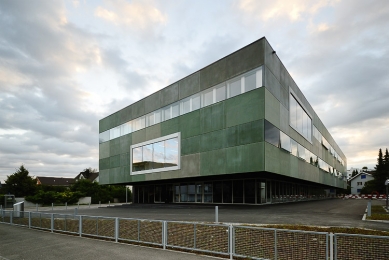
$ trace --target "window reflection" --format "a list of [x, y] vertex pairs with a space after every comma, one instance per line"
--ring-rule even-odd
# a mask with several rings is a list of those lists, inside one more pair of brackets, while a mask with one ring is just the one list
[[219, 102], [225, 100], [226, 98], [226, 88], [224, 84], [223, 84], [220, 86], [216, 87], [216, 95], [215, 102]]
[[289, 112], [290, 126], [292, 127], [303, 136], [308, 140], [311, 141], [312, 129], [312, 120], [302, 107], [297, 101], [292, 94], [290, 94], [289, 103], [290, 103], [289, 108]]
[[280, 138], [281, 144], [281, 148], [289, 152], [291, 152], [291, 141], [290, 137], [282, 132], [280, 132]]
[[177, 167], [179, 163], [179, 146], [178, 137], [170, 138], [170, 139], [148, 144], [134, 148], [132, 148], [132, 172], [156, 169], [173, 167]]
[[245, 92], [251, 91], [252, 90], [256, 88], [256, 73], [254, 72], [252, 73], [251, 73], [245, 76]]
[[99, 143], [102, 143], [110, 140], [110, 130], [108, 130], [99, 134]]
[[280, 139], [280, 130], [266, 120], [265, 121], [265, 141], [269, 143], [275, 145], [273, 146], [279, 147]]

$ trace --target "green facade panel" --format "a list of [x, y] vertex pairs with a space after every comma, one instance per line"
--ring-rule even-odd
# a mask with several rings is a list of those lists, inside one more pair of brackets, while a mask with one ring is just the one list
[[200, 110], [201, 112], [200, 116], [201, 120], [201, 132], [204, 133], [221, 129], [225, 128], [225, 120], [224, 106], [225, 102], [220, 102], [213, 105], [209, 106], [208, 106]]
[[132, 144], [137, 144], [143, 142], [147, 140], [146, 137], [146, 129], [142, 129], [137, 131], [136, 131], [132, 133]]
[[187, 139], [182, 139], [181, 144], [181, 154], [182, 156], [190, 154], [199, 153], [200, 151], [200, 137], [202, 136], [193, 136], [195, 137], [185, 138]]
[[110, 141], [109, 140], [110, 146], [110, 156], [112, 156], [117, 155], [121, 153], [121, 149], [120, 138], [116, 138], [114, 139]]
[[221, 149], [219, 150], [215, 150], [207, 152], [204, 152], [200, 154], [200, 173], [202, 176], [217, 175], [224, 174], [226, 171], [226, 149]]
[[265, 92], [265, 119], [267, 120], [275, 126], [280, 129], [280, 104], [278, 100], [266, 89]]
[[108, 184], [110, 184], [109, 178], [110, 174], [109, 175], [110, 170], [109, 169], [105, 169], [105, 170], [100, 169], [99, 172], [99, 184], [103, 185]]
[[120, 156], [122, 155], [118, 154], [120, 155], [111, 156], [110, 159], [110, 168], [112, 168], [119, 167], [120, 165]]
[[179, 92], [178, 83], [175, 83], [161, 90], [161, 94], [160, 92], [161, 98], [161, 105], [162, 107], [173, 103], [179, 100]]
[[179, 118], [178, 117], [162, 122], [161, 125], [161, 136], [165, 136], [171, 134], [179, 132]]
[[226, 151], [227, 162], [226, 169], [226, 173], [252, 172], [263, 171], [264, 169], [264, 142], [254, 143], [251, 144], [232, 147], [227, 148]]
[[181, 134], [181, 138], [183, 139], [194, 136], [198, 135], [201, 133], [200, 122], [200, 110], [197, 110], [184, 115], [183, 115], [179, 117], [179, 127]]
[[110, 155], [110, 142], [105, 142], [100, 144], [99, 145], [99, 157], [100, 159], [109, 157]]
[[99, 162], [99, 169], [101, 170], [105, 170], [110, 168], [110, 158], [103, 158], [105, 159], [100, 159]]
[[225, 143], [226, 142], [225, 133], [226, 132], [223, 128], [223, 130], [215, 131], [211, 132], [201, 135], [200, 146], [200, 151], [203, 152], [209, 151], [211, 150], [222, 149], [226, 146]]
[[155, 124], [157, 125], [150, 126], [145, 129], [145, 139], [148, 140], [154, 139], [158, 138], [162, 136], [161, 131], [161, 124]]
[[200, 90], [203, 90], [216, 85], [228, 79], [227, 77], [226, 70], [226, 60], [222, 59], [204, 68], [200, 71]]
[[132, 134], [126, 134], [128, 135], [121, 136], [120, 139], [120, 152], [121, 154], [126, 153], [130, 151], [130, 147], [132, 144]]
[[259, 88], [232, 98], [225, 101], [225, 113], [226, 127], [229, 127], [261, 119], [263, 119], [265, 115], [265, 100], [264, 87]]
[[161, 91], [157, 91], [159, 92], [154, 93], [149, 96], [148, 95], [145, 99], [145, 114], [149, 113], [158, 109], [162, 107], [161, 102]]

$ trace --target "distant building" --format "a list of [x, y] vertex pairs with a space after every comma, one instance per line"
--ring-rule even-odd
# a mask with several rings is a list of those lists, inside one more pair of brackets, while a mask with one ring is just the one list
[[92, 172], [87, 171], [83, 172], [80, 172], [75, 178], [75, 180], [76, 182], [80, 180], [85, 179], [90, 180], [92, 182], [99, 182], [99, 172]]
[[351, 190], [351, 194], [360, 194], [362, 189], [367, 181], [373, 180], [374, 178], [372, 174], [365, 172], [360, 172], [360, 173], [350, 179]]
[[75, 182], [75, 179], [73, 178], [54, 177], [49, 177], [37, 176], [36, 179], [37, 181], [37, 185], [57, 186], [69, 186]]

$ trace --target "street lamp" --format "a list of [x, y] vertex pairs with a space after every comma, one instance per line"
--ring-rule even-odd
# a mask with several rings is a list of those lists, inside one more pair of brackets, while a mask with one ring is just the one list
[[388, 178], [385, 182], [386, 190], [386, 208], [389, 209], [388, 204], [388, 192], [389, 180]]

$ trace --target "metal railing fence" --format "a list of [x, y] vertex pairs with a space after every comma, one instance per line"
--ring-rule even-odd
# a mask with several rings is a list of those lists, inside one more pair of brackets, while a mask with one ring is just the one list
[[226, 224], [152, 220], [79, 215], [35, 212], [16, 212], [0, 209], [0, 223], [22, 226], [55, 232], [66, 233], [111, 240], [118, 242], [131, 242], [139, 244], [159, 246], [164, 249], [176, 249], [202, 252], [206, 254], [229, 256], [230, 260], [236, 257], [255, 259], [270, 259], [275, 260], [288, 259], [359, 260], [366, 259], [385, 260], [389, 259], [389, 236], [378, 236], [306, 231], [292, 230], [246, 226]]
[[362, 235], [352, 234], [334, 233], [334, 260], [348, 260], [383, 259], [389, 259], [389, 237], [385, 236]]

